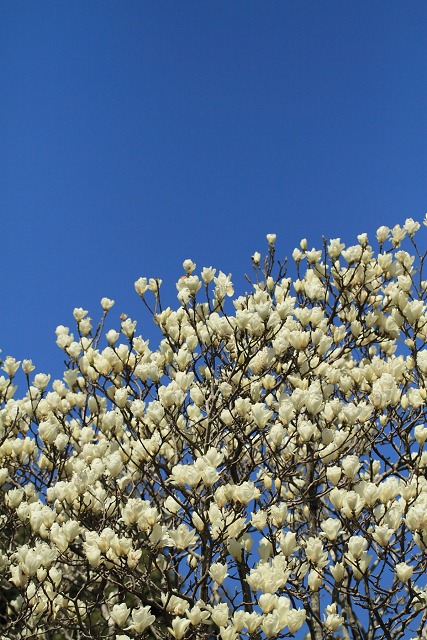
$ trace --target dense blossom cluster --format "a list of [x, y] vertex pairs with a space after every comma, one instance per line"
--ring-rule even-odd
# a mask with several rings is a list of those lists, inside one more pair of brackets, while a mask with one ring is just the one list
[[[150, 311], [163, 337], [155, 351], [137, 332], [137, 322], [123, 316], [118, 330], [104, 328], [113, 300], [102, 298], [103, 320], [95, 330], [86, 310], [74, 309], [75, 330], [59, 325], [56, 339], [68, 362], [62, 381], [35, 371], [32, 361], [4, 358], [0, 380], [0, 628], [3, 638], [135, 640], [141, 638], [187, 640], [291, 637], [347, 640], [422, 637], [427, 623], [427, 449], [426, 399], [427, 395], [427, 284], [422, 275], [424, 259], [413, 238], [421, 226], [410, 218], [401, 226], [378, 228], [374, 249], [365, 233], [349, 248], [338, 239], [324, 242], [322, 250], [308, 249], [305, 239], [292, 254], [297, 276], [288, 278], [285, 264], [275, 263], [275, 234], [267, 235], [269, 249], [264, 264], [258, 251], [252, 258], [256, 279], [248, 294], [235, 298], [231, 277], [210, 267], [198, 274], [192, 260], [184, 261], [184, 275], [177, 281], [178, 309], [161, 309], [160, 280], [140, 278], [134, 287]], [[28, 379], [28, 391], [18, 399], [14, 378], [20, 367]]]

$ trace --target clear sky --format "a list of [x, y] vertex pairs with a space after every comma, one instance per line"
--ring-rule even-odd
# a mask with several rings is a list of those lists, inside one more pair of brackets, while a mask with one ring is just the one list
[[427, 208], [427, 3], [423, 0], [326, 0], [254, 1], [250, 0], [178, 1], [47, 0], [22, 2], [0, 1], [0, 188], [1, 288], [0, 345], [4, 355], [32, 358], [40, 371], [62, 371], [62, 357], [55, 343], [54, 328], [59, 324], [72, 325], [72, 308], [83, 305], [97, 318], [102, 295], [116, 299], [116, 316], [124, 311], [139, 321], [138, 329], [145, 336], [153, 332], [132, 285], [139, 276], [156, 276], [164, 279], [166, 304], [176, 304], [175, 280], [182, 274], [182, 260], [192, 258], [200, 268], [211, 265], [236, 275], [238, 293], [254, 250], [265, 250], [265, 233], [277, 232], [279, 256], [289, 255], [302, 237], [319, 246], [322, 235], [352, 241], [358, 232], [374, 233], [380, 224], [392, 226], [409, 216], [421, 220]]

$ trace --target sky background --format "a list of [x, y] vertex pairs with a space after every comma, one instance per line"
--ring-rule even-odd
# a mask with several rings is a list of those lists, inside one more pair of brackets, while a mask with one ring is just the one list
[[422, 221], [427, 208], [427, 4], [425, 0], [399, 1], [294, 0], [257, 2], [250, 0], [185, 1], [15, 1], [0, 2], [0, 192], [1, 288], [0, 345], [4, 355], [33, 359], [38, 371], [61, 373], [64, 359], [56, 346], [54, 331], [57, 324], [73, 325], [72, 309], [82, 305], [95, 320], [101, 313], [99, 301], [104, 295], [117, 300], [109, 328], [117, 327], [120, 312], [138, 320], [138, 330], [146, 337], [154, 336], [152, 325], [132, 285], [139, 276], [162, 277], [166, 305], [177, 305], [175, 285], [185, 258], [193, 258], [199, 268], [211, 265], [235, 276], [236, 293], [244, 293], [243, 273], [251, 271], [250, 255], [266, 249], [265, 233], [276, 232], [278, 257], [289, 255], [302, 237], [318, 247], [323, 235], [353, 243], [357, 234], [366, 231], [373, 237], [378, 226], [400, 224], [409, 216]]

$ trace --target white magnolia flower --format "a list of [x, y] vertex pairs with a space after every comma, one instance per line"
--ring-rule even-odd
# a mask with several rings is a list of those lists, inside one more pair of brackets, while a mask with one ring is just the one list
[[400, 563], [396, 564], [395, 569], [396, 574], [398, 578], [401, 582], [405, 582], [410, 579], [413, 573], [414, 569], [413, 567], [403, 562]]
[[132, 622], [130, 626], [126, 628], [139, 634], [144, 632], [146, 628], [155, 622], [155, 616], [151, 612], [151, 608], [148, 606], [144, 606], [133, 610], [131, 618]]
[[212, 579], [219, 584], [222, 584], [225, 579], [228, 575], [227, 570], [227, 564], [224, 564], [217, 562], [212, 564], [210, 568], [209, 573]]
[[120, 604], [115, 604], [112, 608], [110, 615], [114, 622], [121, 628], [123, 628], [130, 614], [130, 610], [125, 603]]

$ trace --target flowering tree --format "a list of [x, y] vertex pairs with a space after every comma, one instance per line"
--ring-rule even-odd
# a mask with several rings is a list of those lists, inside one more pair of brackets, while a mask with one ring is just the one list
[[[297, 271], [292, 281], [284, 264], [275, 263], [275, 235], [268, 235], [269, 251], [264, 263], [257, 252], [252, 258], [255, 274], [250, 293], [227, 302], [234, 294], [230, 277], [206, 267], [198, 277], [191, 259], [184, 262], [184, 274], [177, 283], [179, 307], [162, 309], [159, 280], [140, 278], [134, 285], [163, 335], [155, 351], [136, 331], [136, 322], [123, 316], [120, 329], [105, 331], [105, 319], [114, 301], [102, 299], [103, 317], [95, 331], [85, 310], [74, 309], [77, 330], [57, 327], [57, 345], [66, 353], [67, 365], [61, 381], [35, 371], [31, 361], [6, 357], [2, 365], [0, 428], [0, 627], [3, 638], [77, 639], [234, 640], [241, 637], [364, 640], [422, 637], [427, 625], [426, 549], [427, 541], [426, 419], [427, 377], [427, 281], [423, 280], [423, 259], [414, 238], [421, 225], [408, 218], [403, 227], [379, 228], [375, 250], [364, 233], [348, 249], [337, 239], [324, 243], [322, 250], [308, 250], [304, 240], [292, 255]], [[28, 379], [28, 392], [17, 400], [14, 377], [20, 367]]]

